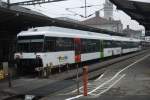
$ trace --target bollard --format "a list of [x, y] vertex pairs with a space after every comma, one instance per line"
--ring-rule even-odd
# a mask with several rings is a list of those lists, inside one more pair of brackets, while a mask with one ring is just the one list
[[11, 80], [11, 75], [9, 71], [8, 76], [8, 83], [9, 87], [12, 87]]
[[88, 92], [87, 88], [88, 80], [88, 68], [89, 67], [85, 66], [83, 68], [83, 95], [86, 96], [88, 95], [87, 91]]
[[50, 75], [52, 74], [52, 64], [51, 62], [49, 67]]
[[61, 65], [59, 63], [59, 73], [61, 73]]
[[66, 67], [67, 65], [67, 72], [69, 72], [69, 64], [67, 62]]
[[8, 66], [8, 84], [10, 88], [12, 87], [11, 76], [10, 70]]

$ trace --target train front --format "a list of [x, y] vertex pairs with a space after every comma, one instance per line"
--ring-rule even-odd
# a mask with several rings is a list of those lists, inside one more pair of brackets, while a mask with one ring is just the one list
[[17, 49], [15, 55], [14, 53], [14, 58], [16, 62], [17, 67], [17, 71], [19, 74], [23, 74], [24, 75], [36, 73], [37, 71], [36, 69], [44, 67], [43, 66], [43, 60], [42, 55], [43, 57], [44, 43], [44, 35], [32, 35], [32, 33], [24, 35], [23, 33], [22, 33], [17, 36]]

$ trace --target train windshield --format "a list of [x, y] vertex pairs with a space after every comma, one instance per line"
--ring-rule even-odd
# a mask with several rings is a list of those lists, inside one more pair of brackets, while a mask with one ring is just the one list
[[44, 37], [34, 36], [19, 36], [17, 42], [17, 51], [20, 52], [42, 52], [43, 50], [44, 41]]

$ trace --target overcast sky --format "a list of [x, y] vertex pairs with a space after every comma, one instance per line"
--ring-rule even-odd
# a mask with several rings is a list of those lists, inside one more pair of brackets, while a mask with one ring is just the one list
[[[76, 8], [74, 7], [77, 7], [84, 6], [84, 1], [86, 0], [67, 0], [65, 1], [57, 2], [44, 4], [32, 6], [26, 6], [26, 7], [31, 9], [37, 11], [54, 18], [55, 17], [67, 17], [79, 20], [85, 20], [85, 18], [83, 18], [77, 15], [74, 15], [74, 14], [67, 11], [66, 8], [74, 8], [75, 8], [70, 10], [73, 11], [81, 15], [85, 14], [84, 13], [84, 9], [82, 9]], [[117, 11], [119, 10], [114, 9], [114, 14], [113, 18], [116, 20], [121, 20], [125, 29], [126, 25], [131, 25], [129, 26], [133, 29], [142, 29], [143, 31], [144, 27], [138, 24], [139, 23], [133, 20], [131, 20], [131, 18], [123, 12], [121, 11]], [[98, 10], [103, 8], [103, 5], [105, 0], [87, 0], [87, 5], [98, 5], [96, 6], [95, 6], [87, 8], [87, 15], [91, 14]], [[26, 1], [28, 0], [10, 0], [11, 2]], [[135, 1], [150, 2], [150, 0], [137, 0]], [[102, 11], [101, 9], [100, 14], [103, 18], [103, 10]], [[7, 0], [2, 0], [5, 1]], [[91, 16], [92, 17], [95, 15]]]

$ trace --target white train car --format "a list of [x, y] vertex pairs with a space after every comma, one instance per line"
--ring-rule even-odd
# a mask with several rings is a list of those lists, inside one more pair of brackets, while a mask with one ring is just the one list
[[26, 70], [31, 70], [40, 67], [46, 68], [47, 67], [53, 65], [53, 67], [56, 67], [63, 64], [71, 64], [80, 62], [89, 61], [87, 60], [101, 59], [105, 57], [111, 57], [109, 56], [119, 55], [123, 54], [140, 50], [140, 40], [128, 38], [117, 36], [112, 36], [100, 33], [78, 30], [73, 29], [63, 28], [52, 26], [48, 26], [46, 27], [39, 27], [30, 29], [26, 31], [20, 32], [17, 36], [17, 50], [15, 54], [14, 53], [14, 57], [17, 61], [17, 65], [20, 66], [25, 66], [20, 68], [20, 70], [24, 69], [26, 67]]

